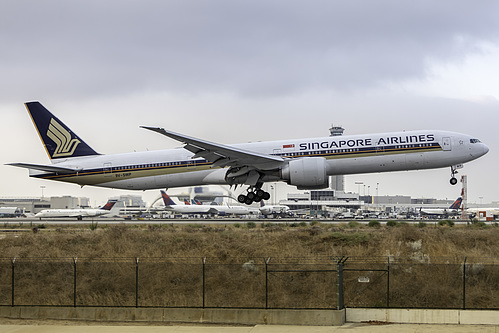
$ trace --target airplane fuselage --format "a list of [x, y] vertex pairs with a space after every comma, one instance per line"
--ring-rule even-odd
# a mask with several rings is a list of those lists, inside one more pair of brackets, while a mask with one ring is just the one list
[[[315, 138], [238, 144], [228, 146], [262, 154], [283, 158], [284, 163], [310, 157], [322, 158], [325, 162], [326, 176], [438, 168], [454, 166], [473, 160], [485, 154], [489, 150], [484, 144], [470, 136], [453, 132], [424, 130], [417, 131]], [[176, 149], [78, 157], [59, 160], [52, 165], [79, 170], [67, 173], [30, 170], [30, 176], [38, 178], [111, 188], [141, 190], [213, 184], [228, 184], [226, 177], [227, 168], [213, 167], [213, 163], [203, 158], [192, 158], [194, 154], [182, 148]], [[269, 166], [263, 181], [285, 181], [293, 185], [291, 171], [286, 171], [286, 164], [281, 166]]]
[[61, 218], [74, 217], [78, 218], [87, 217], [95, 217], [103, 215], [110, 213], [110, 210], [96, 209], [47, 209], [41, 211], [34, 216], [40, 218]]

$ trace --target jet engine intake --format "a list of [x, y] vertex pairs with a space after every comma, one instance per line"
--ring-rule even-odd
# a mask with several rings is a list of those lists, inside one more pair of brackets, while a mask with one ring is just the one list
[[286, 181], [290, 185], [294, 185], [300, 190], [307, 190], [328, 188], [329, 184], [329, 178], [326, 171], [326, 159], [322, 157], [305, 157], [307, 158], [294, 159], [288, 162], [288, 163], [281, 171], [282, 179]]

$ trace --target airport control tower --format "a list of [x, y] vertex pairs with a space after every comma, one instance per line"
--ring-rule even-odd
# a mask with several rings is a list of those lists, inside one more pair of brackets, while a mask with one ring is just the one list
[[[344, 191], [344, 178], [343, 174], [338, 176], [331, 176], [330, 179], [330, 187], [332, 190], [339, 191]], [[344, 130], [345, 129], [340, 126], [335, 126], [333, 124], [329, 130], [330, 132], [330, 136], [339, 136], [343, 135]]]

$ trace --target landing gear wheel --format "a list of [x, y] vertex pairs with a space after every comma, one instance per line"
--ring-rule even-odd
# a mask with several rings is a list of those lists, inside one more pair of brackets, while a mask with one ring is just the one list
[[458, 181], [457, 178], [453, 177], [450, 179], [450, 184], [452, 185], [456, 185]]
[[237, 199], [239, 203], [245, 203], [246, 199], [247, 199], [245, 195], [242, 194], [238, 196]]
[[266, 192], [264, 192], [264, 194], [262, 198], [264, 200], [269, 200], [270, 198], [270, 193]]
[[248, 197], [246, 197], [246, 199], [244, 203], [248, 205], [251, 205], [253, 202], [253, 200]]

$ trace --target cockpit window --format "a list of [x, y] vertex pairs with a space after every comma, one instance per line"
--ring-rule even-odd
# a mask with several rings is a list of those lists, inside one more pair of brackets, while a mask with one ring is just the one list
[[478, 139], [470, 139], [470, 143], [479, 143], [482, 142]]

